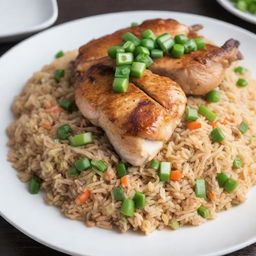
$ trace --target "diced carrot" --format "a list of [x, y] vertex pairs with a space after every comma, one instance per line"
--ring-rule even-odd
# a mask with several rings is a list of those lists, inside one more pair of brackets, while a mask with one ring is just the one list
[[218, 127], [217, 126], [217, 121], [213, 122], [209, 124], [214, 128]]
[[170, 180], [175, 181], [179, 181], [182, 177], [183, 175], [181, 171], [177, 170], [172, 170], [170, 176]]
[[252, 176], [253, 172], [254, 171], [250, 170], [248, 172], [249, 176]]
[[51, 130], [52, 126], [48, 124], [43, 124], [42, 127], [43, 128], [47, 130]]
[[121, 183], [123, 187], [128, 187], [128, 179], [127, 175], [122, 177], [121, 178]]
[[50, 112], [57, 113], [63, 112], [64, 110], [58, 106], [54, 106], [48, 109], [46, 109], [46, 112]]
[[80, 193], [77, 197], [75, 201], [77, 205], [80, 205], [86, 202], [89, 198], [91, 194], [91, 191], [89, 190], [84, 190], [84, 191]]
[[197, 129], [201, 128], [201, 123], [197, 122], [198, 121], [194, 121], [192, 122], [188, 122], [187, 124], [187, 128], [191, 130]]
[[111, 178], [110, 177], [110, 173], [107, 171], [104, 172], [104, 177], [107, 179]]
[[45, 108], [49, 109], [50, 107], [51, 109], [52, 105], [50, 102], [48, 102], [44, 104], [45, 106]]
[[207, 195], [208, 198], [212, 200], [216, 197], [215, 196], [212, 192], [208, 192]]

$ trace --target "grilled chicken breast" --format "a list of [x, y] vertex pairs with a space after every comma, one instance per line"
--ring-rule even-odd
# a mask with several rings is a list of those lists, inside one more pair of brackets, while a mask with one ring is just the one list
[[144, 76], [138, 79], [134, 79], [129, 85], [128, 91], [122, 94], [116, 93], [112, 90], [112, 84], [114, 76], [114, 62], [109, 58], [103, 58], [84, 63], [77, 63], [76, 70], [75, 81], [76, 89], [75, 93], [76, 103], [79, 109], [85, 117], [89, 119], [93, 124], [102, 128], [105, 132], [113, 146], [122, 159], [136, 166], [140, 165], [147, 161], [151, 160], [159, 151], [172, 134], [174, 130], [180, 121], [185, 109], [186, 102], [186, 98], [181, 88], [173, 81], [167, 78], [156, 75], [147, 70]]
[[[240, 55], [238, 51], [239, 42], [234, 40], [229, 40], [221, 47], [211, 45], [207, 45], [206, 50], [199, 50], [185, 55], [181, 58], [177, 59], [171, 57], [167, 55], [163, 58], [155, 59], [153, 65], [149, 68], [155, 73], [170, 77], [180, 85], [186, 94], [203, 95], [218, 86], [223, 78], [224, 72], [231, 62], [238, 59]], [[112, 46], [122, 44], [122, 35], [127, 32], [131, 32], [140, 38], [140, 33], [147, 29], [151, 29], [157, 36], [164, 33], [170, 33], [173, 37], [178, 34], [184, 34], [190, 37], [197, 37], [197, 30], [202, 28], [198, 25], [190, 28], [173, 20], [169, 19], [165, 20], [161, 19], [157, 19], [153, 20], [147, 20], [138, 26], [119, 30], [114, 33], [89, 42], [79, 49], [79, 55], [77, 61], [81, 63], [90, 60], [102, 57], [107, 55], [107, 50]]]

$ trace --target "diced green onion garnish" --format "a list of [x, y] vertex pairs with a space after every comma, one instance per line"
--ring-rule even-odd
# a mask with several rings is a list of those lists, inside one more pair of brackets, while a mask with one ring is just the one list
[[124, 191], [122, 187], [116, 187], [113, 189], [113, 193], [115, 200], [121, 200], [121, 201], [125, 199]]
[[154, 49], [155, 45], [154, 41], [151, 39], [145, 39], [147, 38], [141, 40], [141, 45], [149, 49], [150, 50]]
[[113, 91], [117, 92], [118, 93], [123, 93], [127, 91], [129, 82], [128, 78], [114, 78], [112, 86]]
[[67, 139], [70, 135], [72, 133], [72, 129], [71, 128], [68, 124], [65, 124], [61, 126], [57, 129], [57, 135], [58, 139], [63, 140]]
[[224, 187], [224, 185], [228, 179], [229, 178], [227, 174], [223, 172], [219, 173], [216, 177], [216, 178], [220, 187]]
[[128, 173], [126, 167], [124, 163], [120, 162], [121, 163], [118, 163], [116, 167], [117, 173], [117, 177], [120, 178], [127, 175]]
[[242, 168], [243, 164], [242, 160], [238, 157], [236, 157], [233, 161], [233, 167], [237, 169]]
[[227, 192], [231, 193], [236, 189], [239, 184], [237, 181], [231, 178], [227, 178], [229, 179], [225, 182], [224, 187], [224, 188]]
[[74, 167], [71, 167], [68, 171], [68, 177], [73, 177], [71, 178], [78, 177], [80, 173], [81, 172]]
[[131, 27], [135, 27], [139, 25], [138, 24], [137, 22], [132, 22], [131, 25]]
[[134, 216], [135, 209], [135, 205], [133, 200], [131, 199], [124, 199], [120, 210], [120, 213], [124, 215], [125, 216], [131, 217]]
[[75, 106], [75, 101], [71, 101], [66, 99], [64, 99], [60, 101], [59, 104], [64, 110], [71, 112], [74, 110]]
[[247, 1], [242, 0], [238, 0], [235, 5], [236, 8], [242, 11], [247, 11], [247, 5], [248, 7], [247, 2]]
[[74, 164], [77, 170], [82, 171], [89, 169], [91, 166], [90, 160], [87, 158], [80, 158], [79, 160], [75, 161], [75, 163]]
[[70, 137], [70, 140], [71, 146], [80, 146], [93, 143], [93, 139], [92, 134], [91, 132], [85, 132], [87, 133], [78, 134], [74, 136]]
[[160, 163], [159, 176], [160, 180], [166, 182], [164, 181], [169, 181], [170, 179], [171, 167], [171, 163], [169, 162], [162, 162]]
[[149, 55], [150, 53], [149, 49], [145, 47], [141, 46], [137, 46], [135, 50], [135, 55], [141, 54], [145, 54]]
[[175, 41], [171, 38], [170, 34], [166, 33], [164, 34], [163, 34], [158, 37], [157, 37], [156, 41], [161, 50], [164, 50], [162, 51], [166, 52], [173, 46], [174, 42]]
[[121, 66], [117, 66], [115, 72], [115, 77], [118, 78], [129, 78], [130, 72], [130, 65], [123, 65]]
[[146, 64], [141, 62], [133, 62], [131, 68], [131, 76], [139, 78], [139, 77], [143, 76], [144, 72], [146, 68]]
[[239, 87], [245, 87], [249, 84], [248, 83], [245, 79], [241, 78], [240, 77], [237, 81], [236, 85]]
[[209, 102], [219, 102], [220, 100], [220, 98], [221, 92], [217, 90], [214, 90], [210, 91], [210, 92], [206, 94], [206, 100]]
[[112, 46], [114, 47], [110, 47], [108, 50], [108, 55], [109, 57], [114, 59], [116, 58], [116, 54], [119, 53], [124, 53], [125, 51], [123, 47], [121, 46]]
[[58, 69], [56, 70], [55, 70], [54, 74], [54, 78], [56, 82], [60, 82], [61, 78], [64, 77], [65, 74], [65, 70], [63, 69]]
[[204, 198], [206, 198], [206, 191], [205, 180], [203, 179], [196, 179], [195, 189], [195, 193], [197, 197]]
[[108, 169], [108, 165], [102, 160], [97, 160], [99, 161], [93, 160], [91, 160], [91, 166], [102, 172], [106, 171]]
[[143, 208], [145, 207], [146, 199], [144, 194], [140, 192], [136, 192], [133, 198], [133, 200], [135, 204], [135, 208]]
[[248, 124], [242, 121], [239, 126], [238, 128], [241, 133], [244, 134], [249, 128]]
[[192, 51], [196, 51], [197, 50], [197, 46], [195, 41], [192, 39], [188, 41], [184, 44], [184, 51], [186, 54], [192, 52]]
[[156, 37], [153, 31], [149, 29], [146, 30], [141, 33], [141, 37], [147, 39], [152, 39], [153, 41], [157, 38]]
[[58, 52], [55, 54], [55, 57], [56, 59], [64, 56], [64, 52], [62, 50]]
[[170, 52], [171, 56], [175, 58], [179, 58], [183, 56], [184, 54], [184, 46], [181, 44], [174, 44], [171, 49]]
[[197, 46], [197, 49], [200, 50], [205, 48], [206, 44], [204, 38], [196, 38], [192, 39], [194, 40]]
[[208, 209], [206, 207], [200, 206], [197, 210], [198, 214], [204, 218], [206, 218], [206, 219], [210, 217], [210, 213]]
[[160, 161], [153, 159], [150, 163], [150, 168], [152, 168], [156, 170], [159, 170], [160, 165]]
[[187, 36], [183, 34], [178, 34], [180, 35], [176, 35], [174, 39], [175, 43], [178, 44], [182, 44], [183, 45], [189, 41], [187, 40], [189, 40]]
[[138, 38], [133, 34], [129, 32], [126, 32], [122, 37], [123, 40], [126, 41], [131, 41], [136, 45], [134, 46], [138, 46], [140, 43], [140, 39]]
[[211, 133], [211, 137], [214, 143], [215, 142], [222, 142], [225, 138], [225, 137], [221, 129], [219, 128], [214, 128]]
[[159, 58], [163, 57], [163, 51], [158, 49], [152, 49], [150, 53], [150, 56], [153, 58]]
[[215, 117], [217, 117], [215, 113], [211, 111], [211, 110], [204, 105], [200, 105], [199, 108], [198, 113], [206, 117], [208, 120], [213, 121], [217, 118]]
[[31, 178], [29, 182], [29, 192], [32, 194], [37, 194], [40, 190], [41, 184], [41, 180], [37, 177], [35, 176]]
[[239, 66], [235, 68], [234, 67], [234, 72], [241, 74], [241, 75], [245, 74], [246, 70], [244, 67], [240, 66]]
[[195, 109], [188, 107], [186, 109], [186, 120], [189, 121], [194, 121], [198, 119], [198, 111]]
[[123, 47], [126, 52], [133, 52], [135, 49], [135, 45], [132, 41], [128, 41], [124, 43], [122, 47]]
[[177, 220], [173, 220], [172, 222], [171, 220], [170, 226], [173, 230], [177, 230], [180, 226], [179, 222]]
[[140, 54], [136, 56], [136, 62], [141, 62], [146, 64], [146, 67], [149, 67], [153, 62], [153, 61], [149, 55], [145, 54]]
[[127, 53], [117, 53], [116, 56], [116, 64], [119, 65], [123, 65], [132, 64], [133, 60], [133, 54], [129, 52], [125, 52]]

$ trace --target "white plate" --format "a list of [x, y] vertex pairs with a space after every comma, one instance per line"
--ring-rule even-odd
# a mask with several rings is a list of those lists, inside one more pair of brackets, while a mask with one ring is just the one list
[[8, 149], [5, 145], [8, 141], [4, 130], [13, 119], [10, 108], [14, 96], [20, 92], [23, 85], [30, 76], [44, 65], [52, 61], [54, 54], [61, 49], [66, 50], [74, 49], [91, 39], [130, 25], [134, 21], [139, 22], [143, 20], [157, 17], [166, 18], [174, 18], [185, 24], [203, 24], [205, 28], [202, 33], [219, 44], [230, 38], [235, 38], [241, 41], [241, 49], [247, 62], [252, 70], [256, 70], [255, 61], [256, 51], [255, 47], [256, 41], [255, 35], [240, 28], [214, 19], [190, 14], [160, 11], [138, 11], [102, 15], [81, 19], [57, 26], [34, 36], [22, 42], [9, 51], [0, 58], [0, 83], [2, 95], [0, 113], [0, 160], [1, 164], [0, 175], [0, 213], [9, 222], [27, 235], [48, 246], [73, 255], [108, 256], [126, 256], [135, 255], [152, 256], [159, 255], [186, 256], [219, 255], [239, 249], [256, 241], [256, 189], [251, 191], [248, 201], [240, 206], [219, 214], [218, 219], [211, 221], [199, 227], [186, 227], [174, 232], [169, 230], [157, 231], [147, 237], [134, 233], [120, 234], [114, 231], [109, 231], [96, 228], [88, 228], [82, 223], [78, 221], [73, 221], [63, 217], [55, 207], [47, 206], [43, 201], [42, 195], [31, 195], [27, 192], [26, 185], [20, 182], [10, 164], [6, 161], [6, 157]]
[[57, 4], [56, 0], [0, 0], [0, 24], [0, 42], [14, 40], [20, 38], [48, 27], [53, 24], [56, 20], [58, 15], [58, 11]]
[[236, 16], [242, 19], [251, 23], [256, 24], [256, 15], [246, 12], [244, 12], [236, 8], [235, 7], [233, 3], [229, 0], [217, 0], [218, 3], [223, 6], [226, 10], [230, 12]]

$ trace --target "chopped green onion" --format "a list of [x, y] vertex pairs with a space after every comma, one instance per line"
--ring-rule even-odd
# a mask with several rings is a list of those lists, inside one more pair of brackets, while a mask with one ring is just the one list
[[198, 214], [204, 218], [206, 218], [206, 219], [210, 217], [210, 213], [208, 209], [206, 207], [200, 206], [197, 210]]
[[213, 121], [217, 118], [215, 117], [217, 117], [215, 113], [211, 111], [211, 110], [204, 105], [200, 105], [199, 108], [198, 113], [206, 117], [208, 120]]
[[131, 25], [131, 27], [135, 27], [139, 25], [138, 24], [137, 22], [132, 22]]
[[249, 129], [249, 125], [246, 123], [242, 121], [239, 126], [238, 128], [241, 133], [243, 134]]
[[40, 190], [41, 185], [41, 181], [38, 177], [34, 176], [30, 179], [29, 184], [29, 192], [32, 194], [37, 194]]
[[243, 164], [242, 160], [238, 157], [236, 157], [233, 161], [233, 167], [237, 169], [242, 168]]
[[71, 167], [68, 171], [68, 176], [73, 178], [74, 177], [78, 177], [80, 173], [81, 172], [74, 167]]
[[155, 45], [154, 41], [151, 39], [145, 39], [147, 38], [141, 40], [141, 45], [149, 49], [150, 50], [154, 49]]
[[159, 173], [159, 177], [161, 181], [169, 181], [170, 179], [171, 167], [171, 163], [169, 162], [161, 162], [160, 165]]
[[146, 30], [141, 33], [141, 37], [147, 39], [152, 39], [153, 41], [157, 38], [156, 37], [153, 31], [149, 29]]
[[145, 54], [149, 55], [150, 53], [149, 49], [145, 47], [141, 46], [137, 46], [135, 50], [135, 55], [141, 54]]
[[187, 36], [183, 34], [178, 34], [180, 35], [176, 35], [174, 39], [176, 44], [182, 44], [183, 45], [189, 41], [187, 40], [189, 40]]
[[106, 171], [108, 169], [108, 165], [102, 160], [97, 161], [95, 160], [91, 160], [91, 166], [102, 172]]
[[116, 167], [117, 171], [117, 177], [120, 178], [127, 175], [128, 173], [126, 167], [124, 163], [120, 162], [121, 163], [118, 163]]
[[124, 191], [122, 187], [115, 187], [113, 190], [114, 199], [117, 200], [121, 200], [122, 202], [125, 198]]
[[65, 124], [61, 126], [57, 129], [57, 135], [58, 139], [63, 140], [67, 139], [70, 135], [72, 133], [72, 129], [71, 128], [68, 124]]
[[227, 174], [223, 172], [219, 173], [216, 177], [216, 178], [220, 187], [224, 187], [224, 185], [228, 179], [229, 178]]
[[74, 164], [77, 170], [82, 171], [89, 169], [91, 166], [90, 160], [87, 158], [80, 158], [79, 160], [75, 161], [75, 163]]
[[150, 164], [150, 168], [152, 168], [156, 170], [159, 170], [160, 165], [160, 161], [153, 159]]
[[173, 230], [177, 230], [180, 226], [179, 222], [177, 220], [173, 220], [170, 224], [170, 226]]
[[146, 199], [144, 194], [140, 192], [136, 192], [133, 198], [133, 200], [135, 204], [135, 208], [144, 208], [146, 203]]
[[245, 87], [249, 84], [248, 83], [245, 79], [241, 78], [240, 77], [237, 81], [236, 85], [239, 87]]
[[132, 41], [128, 41], [124, 43], [122, 47], [123, 47], [123, 49], [127, 52], [133, 52], [135, 49], [135, 45]]
[[145, 54], [140, 54], [136, 56], [136, 62], [141, 62], [146, 64], [146, 67], [149, 67], [153, 62], [153, 61], [149, 55]]
[[245, 74], [246, 70], [244, 67], [240, 66], [239, 66], [235, 68], [234, 67], [234, 72], [241, 74], [241, 75]]
[[166, 33], [164, 34], [163, 34], [158, 37], [157, 37], [156, 41], [158, 45], [160, 48], [161, 49], [165, 52], [166, 52], [173, 46], [174, 42], [175, 41], [171, 38], [170, 34]]
[[64, 56], [64, 52], [62, 50], [58, 52], [55, 54], [55, 57], [56, 59]]
[[125, 216], [130, 217], [134, 216], [135, 209], [135, 205], [133, 200], [131, 199], [124, 199], [120, 210], [120, 213]]
[[82, 146], [84, 145], [93, 143], [93, 139], [92, 134], [91, 132], [85, 132], [87, 133], [78, 134], [74, 136], [70, 137], [70, 140], [71, 146], [77, 147], [78, 146]]
[[196, 179], [195, 189], [195, 193], [197, 197], [204, 198], [206, 198], [206, 191], [205, 180], [203, 179]]
[[221, 92], [217, 90], [214, 90], [210, 91], [210, 92], [206, 94], [206, 100], [209, 102], [219, 102], [220, 100], [220, 98]]
[[199, 50], [204, 49], [206, 45], [205, 40], [204, 38], [195, 38], [192, 40], [194, 40], [197, 46], [198, 51]]
[[247, 11], [247, 2], [243, 0], [238, 0], [240, 1], [237, 1], [236, 5], [235, 5], [237, 9], [241, 10], [242, 11]]
[[114, 78], [112, 86], [113, 91], [114, 91], [118, 93], [122, 93], [126, 92], [128, 88], [129, 80], [126, 78]]
[[188, 41], [184, 44], [184, 51], [186, 54], [192, 52], [192, 51], [196, 51], [197, 50], [197, 46], [195, 41], [192, 39]]
[[117, 53], [116, 56], [116, 64], [119, 65], [123, 65], [132, 64], [133, 60], [133, 54], [129, 52], [125, 52], [127, 53]]
[[119, 53], [124, 53], [125, 51], [123, 47], [121, 46], [112, 46], [114, 47], [110, 47], [108, 50], [108, 55], [109, 57], [114, 59], [116, 58], [116, 54]]
[[60, 82], [61, 78], [64, 77], [65, 74], [65, 70], [63, 69], [58, 69], [56, 70], [55, 70], [54, 74], [54, 78], [56, 82]]
[[224, 187], [224, 188], [227, 192], [231, 193], [236, 189], [239, 184], [237, 181], [231, 178], [227, 178], [229, 179], [225, 182]]
[[129, 78], [130, 72], [130, 65], [123, 65], [121, 66], [117, 66], [115, 72], [115, 78]]
[[134, 46], [138, 46], [140, 43], [140, 39], [138, 38], [133, 34], [129, 32], [126, 32], [122, 37], [123, 40], [126, 41], [131, 41], [136, 45]]
[[76, 105], [75, 106], [75, 101], [71, 101], [66, 99], [64, 99], [60, 101], [59, 104], [64, 110], [71, 112], [73, 111]]
[[158, 49], [152, 49], [150, 53], [150, 56], [153, 58], [159, 58], [163, 57], [163, 51]]
[[171, 49], [170, 52], [171, 56], [175, 58], [179, 58], [183, 56], [184, 54], [184, 46], [181, 44], [174, 44]]
[[222, 142], [225, 138], [225, 137], [221, 129], [219, 128], [214, 128], [211, 133], [211, 137], [214, 143], [215, 142]]
[[141, 62], [133, 62], [131, 68], [131, 76], [135, 77], [139, 77], [138, 78], [142, 76], [143, 76], [144, 72], [146, 68], [146, 64]]
[[186, 109], [186, 120], [189, 121], [194, 121], [198, 119], [198, 111], [195, 109], [188, 107]]

